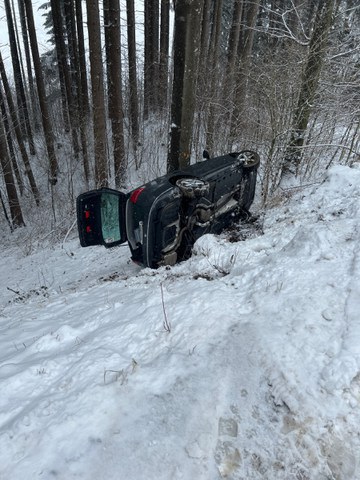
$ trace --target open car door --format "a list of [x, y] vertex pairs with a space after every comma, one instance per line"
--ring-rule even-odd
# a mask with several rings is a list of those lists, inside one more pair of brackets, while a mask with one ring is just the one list
[[125, 208], [127, 199], [127, 195], [121, 192], [107, 188], [93, 190], [79, 195], [77, 199], [77, 220], [80, 243], [82, 247], [97, 245], [103, 245], [106, 247], [112, 247], [118, 245], [127, 241], [125, 222]]

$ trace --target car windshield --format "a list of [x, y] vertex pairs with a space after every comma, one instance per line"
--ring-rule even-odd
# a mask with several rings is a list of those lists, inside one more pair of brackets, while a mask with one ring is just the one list
[[109, 244], [120, 240], [121, 236], [120, 226], [119, 211], [119, 196], [106, 192], [101, 194], [101, 219], [102, 233], [103, 239], [106, 244]]

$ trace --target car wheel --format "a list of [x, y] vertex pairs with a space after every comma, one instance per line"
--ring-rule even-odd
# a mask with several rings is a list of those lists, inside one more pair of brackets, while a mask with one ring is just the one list
[[206, 195], [209, 191], [209, 183], [203, 180], [196, 178], [186, 177], [180, 179], [176, 181], [176, 185], [185, 196], [190, 198], [199, 197]]
[[243, 163], [243, 167], [246, 168], [250, 168], [255, 166], [260, 163], [260, 158], [258, 154], [255, 152], [248, 150], [250, 151], [246, 151], [240, 152], [237, 158]]

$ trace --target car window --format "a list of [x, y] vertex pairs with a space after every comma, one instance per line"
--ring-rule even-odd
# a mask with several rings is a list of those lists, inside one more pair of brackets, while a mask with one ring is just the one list
[[110, 193], [104, 192], [101, 196], [101, 217], [102, 235], [105, 243], [109, 244], [120, 240], [121, 236], [119, 214], [119, 197]]

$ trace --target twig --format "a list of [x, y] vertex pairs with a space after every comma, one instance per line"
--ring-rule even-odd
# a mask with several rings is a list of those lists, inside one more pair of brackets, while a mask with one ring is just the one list
[[67, 238], [75, 225], [77, 223], [77, 219], [76, 218], [68, 230], [65, 236], [63, 241], [62, 248], [64, 248], [65, 243], [67, 239]]
[[290, 187], [285, 187], [287, 188], [282, 187], [278, 187], [283, 191], [288, 191], [300, 189], [307, 188], [311, 187], [315, 185], [319, 185], [321, 184], [320, 180], [319, 182], [315, 182], [301, 185]]
[[171, 324], [168, 319], [165, 307], [164, 299], [163, 288], [162, 284], [160, 284], [161, 292], [162, 305], [164, 317], [163, 326], [165, 331], [169, 333], [171, 332]]
[[7, 290], [8, 290], [16, 294], [16, 295], [20, 295], [20, 291], [13, 290], [12, 288], [8, 287], [7, 286]]

